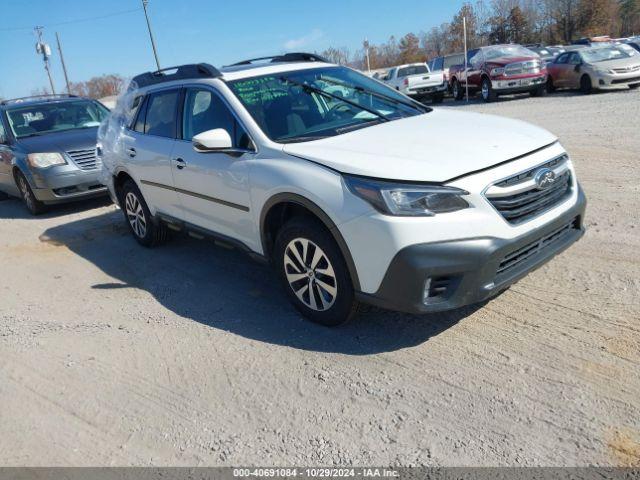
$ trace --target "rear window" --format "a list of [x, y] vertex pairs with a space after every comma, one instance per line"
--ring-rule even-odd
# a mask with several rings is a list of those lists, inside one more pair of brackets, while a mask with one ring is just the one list
[[404, 77], [414, 75], [429, 73], [427, 66], [424, 64], [422, 65], [418, 65], [400, 68], [398, 71], [398, 77]]

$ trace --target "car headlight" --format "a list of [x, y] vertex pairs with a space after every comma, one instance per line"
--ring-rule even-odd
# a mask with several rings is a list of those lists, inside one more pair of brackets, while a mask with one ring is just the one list
[[461, 197], [470, 193], [457, 188], [426, 185], [417, 185], [387, 182], [367, 179], [357, 177], [345, 176], [346, 183], [350, 191], [366, 201], [383, 214], [397, 216], [433, 216], [437, 214], [452, 212], [469, 208], [469, 204]]
[[505, 68], [500, 67], [498, 68], [493, 68], [490, 72], [490, 73], [492, 76], [496, 76], [503, 75], [505, 71]]
[[28, 154], [27, 159], [30, 166], [37, 168], [48, 168], [54, 166], [67, 164], [66, 160], [60, 153], [52, 152], [50, 153], [34, 153]]

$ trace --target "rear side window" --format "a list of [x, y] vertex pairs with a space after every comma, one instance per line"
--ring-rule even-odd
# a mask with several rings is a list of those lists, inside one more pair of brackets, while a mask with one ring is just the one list
[[146, 103], [146, 117], [144, 125], [144, 133], [169, 138], [175, 138], [176, 134], [176, 117], [179, 94], [178, 90], [158, 92], [150, 95]]
[[[144, 133], [144, 129], [146, 116], [147, 103], [146, 98], [144, 102], [139, 109], [136, 120], [133, 126], [133, 130], [140, 133]], [[138, 97], [136, 100], [138, 104], [139, 104], [143, 97]]]
[[453, 55], [444, 58], [444, 68], [450, 68], [455, 65], [459, 65], [464, 64], [464, 55]]

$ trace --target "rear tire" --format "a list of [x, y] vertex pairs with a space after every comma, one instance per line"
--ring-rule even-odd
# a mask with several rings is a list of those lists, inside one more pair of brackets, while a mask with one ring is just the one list
[[127, 180], [124, 184], [120, 193], [120, 203], [125, 219], [125, 221], [134, 237], [140, 244], [146, 247], [152, 247], [163, 243], [167, 238], [168, 233], [165, 225], [153, 218], [147, 205], [137, 185], [131, 180]]
[[29, 183], [25, 176], [21, 171], [17, 171], [14, 177], [19, 190], [23, 202], [31, 214], [35, 216], [43, 213], [47, 211], [47, 206], [41, 201], [37, 200]]
[[481, 90], [482, 98], [484, 102], [489, 103], [495, 101], [497, 97], [495, 92], [492, 86], [491, 80], [487, 77], [483, 77], [481, 85]]
[[580, 83], [580, 90], [583, 94], [587, 95], [592, 93], [592, 83], [589, 75], [584, 74], [581, 78]]
[[460, 83], [457, 79], [454, 79], [452, 87], [452, 94], [455, 100], [457, 101], [461, 101], [464, 97], [464, 93]]
[[300, 313], [313, 322], [327, 326], [336, 326], [344, 323], [356, 315], [359, 304], [356, 299], [353, 284], [344, 258], [332, 235], [318, 222], [308, 218], [298, 217], [287, 222], [278, 232], [273, 252], [273, 262], [289, 300]]

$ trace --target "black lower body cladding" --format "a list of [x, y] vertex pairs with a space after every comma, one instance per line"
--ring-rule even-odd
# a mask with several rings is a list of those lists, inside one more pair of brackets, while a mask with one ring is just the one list
[[409, 313], [426, 313], [449, 310], [480, 302], [494, 296], [542, 265], [580, 239], [584, 233], [583, 223], [586, 206], [586, 198], [580, 188], [576, 204], [552, 222], [515, 239], [509, 240], [487, 237], [444, 242], [412, 245], [398, 252], [392, 261], [376, 294], [359, 293], [357, 298], [361, 301], [382, 307]]

